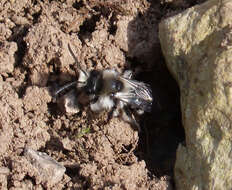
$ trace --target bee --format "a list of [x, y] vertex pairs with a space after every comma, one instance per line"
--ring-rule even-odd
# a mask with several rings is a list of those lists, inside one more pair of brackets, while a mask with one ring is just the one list
[[140, 115], [146, 112], [151, 112], [153, 98], [151, 89], [149, 85], [145, 83], [137, 81], [132, 79], [132, 71], [127, 70], [122, 74], [114, 69], [96, 70], [86, 71], [81, 68], [80, 65], [69, 44], [68, 43], [68, 48], [78, 67], [79, 72], [79, 76], [77, 80], [73, 82], [69, 83], [55, 91], [55, 96], [56, 96], [66, 89], [75, 86], [78, 93], [77, 97], [77, 102], [75, 106], [80, 107], [87, 104], [93, 112], [99, 112], [103, 110], [107, 110], [111, 112], [113, 117], [121, 116], [123, 120], [131, 124], [136, 126], [138, 130], [141, 130], [135, 118], [136, 113]]

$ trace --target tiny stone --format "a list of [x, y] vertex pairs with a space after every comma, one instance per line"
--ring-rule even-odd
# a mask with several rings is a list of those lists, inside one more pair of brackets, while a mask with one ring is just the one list
[[41, 176], [40, 176], [44, 184], [45, 184], [48, 186], [52, 186], [61, 180], [66, 170], [67, 169], [52, 158], [45, 153], [26, 148], [24, 151], [24, 155], [39, 172]]

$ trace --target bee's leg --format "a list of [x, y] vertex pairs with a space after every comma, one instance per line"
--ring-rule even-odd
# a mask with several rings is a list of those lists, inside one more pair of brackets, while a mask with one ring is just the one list
[[108, 114], [107, 123], [114, 117], [118, 117], [119, 116], [119, 112], [117, 111], [118, 109], [116, 103], [115, 106], [112, 108]]
[[123, 102], [113, 98], [112, 100], [114, 101], [114, 105], [110, 111], [108, 115], [108, 117], [107, 122], [108, 122], [114, 117], [119, 117], [121, 115], [121, 111], [124, 105], [124, 104]]
[[58, 99], [57, 103], [58, 105], [61, 109], [62, 110], [68, 113], [75, 114], [79, 112], [81, 108], [81, 106], [78, 101], [78, 96], [77, 98], [75, 90], [71, 90], [71, 91], [65, 94], [65, 95]]
[[124, 106], [124, 103], [121, 101], [115, 100], [114, 98], [114, 104], [115, 102], [114, 106], [110, 112], [109, 113], [108, 118], [107, 122], [108, 121], [114, 117], [119, 117], [121, 114], [122, 110]]
[[123, 120], [131, 124], [138, 129], [138, 132], [142, 131], [141, 130], [141, 129], [138, 123], [135, 119], [133, 113], [127, 108], [125, 106], [123, 110], [122, 108], [122, 116]]
[[118, 117], [119, 116], [121, 111], [124, 106], [124, 103], [121, 101], [117, 101], [115, 104], [115, 106], [112, 111], [113, 111], [112, 116], [114, 117]]
[[123, 73], [123, 77], [128, 78], [126, 79], [131, 79], [133, 75], [133, 72], [131, 70], [127, 70]]
[[140, 115], [144, 114], [144, 110], [140, 109], [137, 109], [136, 112], [139, 116]]

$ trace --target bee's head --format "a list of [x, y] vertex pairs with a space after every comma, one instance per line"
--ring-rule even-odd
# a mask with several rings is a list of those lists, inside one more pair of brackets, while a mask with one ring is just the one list
[[87, 80], [86, 87], [85, 85], [85, 90], [87, 94], [97, 94], [95, 95], [99, 94], [102, 88], [103, 84], [103, 79], [102, 74], [101, 72], [96, 70], [92, 70], [89, 74], [89, 78]]

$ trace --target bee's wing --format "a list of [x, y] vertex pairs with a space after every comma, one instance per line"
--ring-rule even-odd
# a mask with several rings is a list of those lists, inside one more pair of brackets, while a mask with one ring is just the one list
[[142, 82], [136, 81], [137, 80], [132, 80], [122, 77], [119, 78], [123, 81], [126, 89], [127, 90], [119, 92], [115, 94], [115, 97], [121, 100], [126, 103], [131, 105], [132, 107], [141, 109], [145, 111], [150, 112], [151, 111], [152, 103], [153, 100], [151, 91], [150, 86]]

